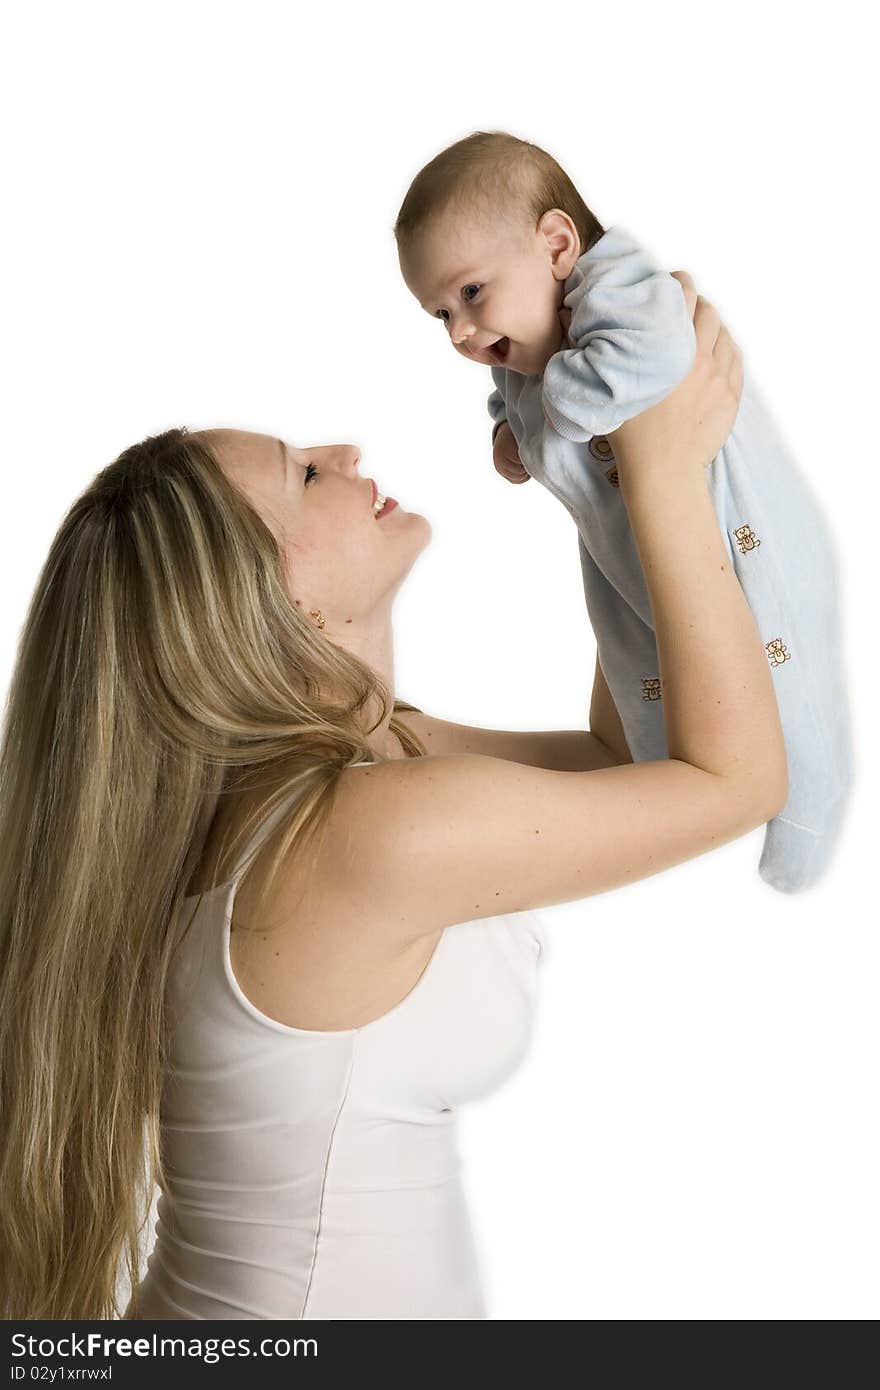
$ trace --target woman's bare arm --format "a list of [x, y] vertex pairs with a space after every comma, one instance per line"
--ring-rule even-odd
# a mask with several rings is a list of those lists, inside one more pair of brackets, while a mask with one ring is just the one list
[[787, 793], [753, 775], [719, 775], [674, 759], [616, 766], [587, 772], [559, 772], [480, 755], [401, 759], [343, 772], [320, 865], [325, 910], [350, 917], [358, 931], [368, 930], [401, 947], [439, 928], [500, 913], [539, 908], [587, 897], [643, 878], [707, 852], [758, 827], [781, 809]]
[[615, 458], [649, 593], [656, 630], [669, 759], [581, 772], [559, 772], [477, 755], [420, 758], [349, 768], [340, 777], [320, 875], [360, 931], [368, 929], [401, 946], [451, 923], [578, 899], [660, 872], [748, 832], [779, 812], [787, 797], [785, 750], [769, 664], [758, 630], [728, 557], [710, 495], [705, 469], [733, 426], [742, 386], [741, 360], [711, 305], [699, 299], [694, 316], [698, 355], [689, 377], [669, 396], [615, 434]]
[[463, 725], [410, 710], [397, 714], [398, 719], [420, 738], [430, 756], [451, 756], [459, 754], [477, 754], [559, 771], [587, 771], [614, 766], [631, 760], [620, 720], [597, 658], [590, 712], [590, 730], [511, 731]]
[[611, 752], [619, 764], [633, 762], [616, 705], [609, 690], [597, 654], [589, 719], [590, 729]]

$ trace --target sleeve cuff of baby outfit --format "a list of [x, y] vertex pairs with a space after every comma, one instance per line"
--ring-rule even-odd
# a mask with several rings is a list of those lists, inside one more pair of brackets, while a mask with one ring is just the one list
[[582, 443], [587, 442], [593, 437], [594, 431], [584, 427], [561, 413], [546, 396], [542, 396], [542, 407], [545, 420], [562, 438], [574, 442]]

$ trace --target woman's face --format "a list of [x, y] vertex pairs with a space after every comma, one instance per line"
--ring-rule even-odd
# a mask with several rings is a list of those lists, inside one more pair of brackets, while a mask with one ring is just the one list
[[359, 473], [360, 450], [354, 445], [343, 444], [304, 448], [270, 436], [235, 430], [213, 430], [200, 432], [213, 447], [221, 467], [246, 496], [275, 535], [287, 560], [290, 591], [306, 612], [319, 608], [331, 630], [343, 636], [348, 622], [361, 626], [387, 609], [415, 559], [431, 538], [431, 526], [422, 515], [408, 511], [399, 504], [377, 519], [374, 504], [377, 489], [372, 480]]

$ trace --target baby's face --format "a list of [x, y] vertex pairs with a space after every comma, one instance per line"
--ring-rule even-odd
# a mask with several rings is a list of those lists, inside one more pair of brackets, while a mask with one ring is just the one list
[[475, 215], [444, 213], [399, 258], [405, 283], [426, 311], [443, 322], [458, 353], [479, 364], [501, 366], [527, 376], [542, 373], [550, 357], [564, 344], [559, 316], [565, 281], [577, 257], [577, 233], [573, 245], [561, 250], [547, 232], [557, 214], [546, 214], [537, 230], [526, 224], [512, 225], [502, 220], [491, 226]]

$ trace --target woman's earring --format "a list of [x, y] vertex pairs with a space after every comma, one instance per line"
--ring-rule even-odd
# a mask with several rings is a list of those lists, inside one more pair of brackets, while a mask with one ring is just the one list
[[323, 629], [325, 626], [325, 619], [319, 610], [311, 610], [309, 615], [315, 618], [318, 629]]

